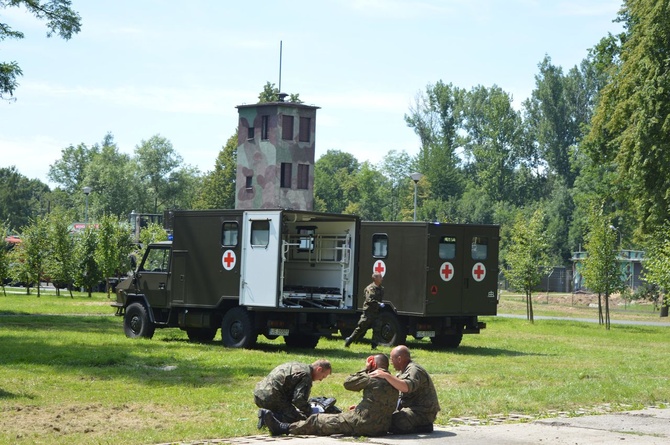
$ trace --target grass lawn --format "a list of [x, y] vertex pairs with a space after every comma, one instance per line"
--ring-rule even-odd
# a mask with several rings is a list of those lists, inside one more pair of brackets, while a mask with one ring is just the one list
[[[334, 375], [313, 385], [312, 395], [336, 396], [340, 408], [359, 402], [360, 394], [348, 392], [341, 387], [345, 376], [362, 368], [370, 349], [368, 344], [358, 344], [344, 350], [342, 338], [322, 339], [315, 350], [287, 349], [281, 339], [270, 341], [261, 336], [255, 350], [226, 349], [218, 341], [208, 344], [189, 343], [185, 334], [177, 329], [157, 330], [153, 340], [131, 340], [124, 337], [121, 317], [115, 317], [105, 294], [63, 296], [8, 293], [6, 297], [0, 294], [0, 443], [23, 444], [150, 444], [258, 434], [252, 394], [253, 386], [277, 364], [291, 360], [309, 362], [321, 357], [332, 360]], [[615, 325], [608, 331], [597, 324], [572, 321], [536, 320], [534, 325], [524, 320], [499, 317], [483, 317], [488, 327], [478, 335], [466, 335], [458, 350], [435, 351], [428, 340], [407, 340], [415, 361], [423, 365], [432, 375], [443, 408], [436, 422], [447, 425], [452, 417], [486, 418], [491, 415], [520, 414], [539, 417], [557, 410], [574, 412], [610, 403], [612, 409], [664, 404], [670, 401], [669, 327]], [[536, 316], [545, 310], [554, 315], [575, 312], [550, 302], [545, 305], [535, 303]], [[499, 312], [514, 313], [515, 305], [526, 304], [503, 295]], [[636, 316], [659, 322], [658, 311]], [[577, 317], [595, 318], [595, 309], [586, 307], [586, 314]], [[612, 319], [624, 317], [613, 310]]]

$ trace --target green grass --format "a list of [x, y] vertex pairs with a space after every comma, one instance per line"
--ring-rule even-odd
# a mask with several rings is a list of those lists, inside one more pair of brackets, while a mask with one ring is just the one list
[[[288, 350], [281, 340], [270, 341], [260, 336], [258, 349], [251, 350], [226, 349], [218, 343], [192, 344], [178, 329], [158, 330], [153, 340], [131, 340], [124, 337], [121, 317], [114, 317], [106, 295], [66, 297], [0, 294], [0, 443], [25, 444], [150, 444], [258, 434], [252, 388], [274, 365], [291, 360], [310, 362], [322, 356], [333, 361], [334, 375], [313, 385], [313, 395], [336, 396], [341, 407], [357, 403], [361, 394], [345, 391], [341, 385], [345, 376], [361, 368], [370, 352], [369, 344], [358, 344], [344, 350], [342, 338], [322, 339], [315, 350]], [[571, 411], [606, 404], [635, 407], [670, 402], [670, 363], [667, 359], [668, 327], [627, 326], [615, 325], [608, 331], [596, 324], [570, 321], [538, 320], [533, 324], [518, 319], [483, 317], [488, 327], [478, 335], [466, 335], [457, 351], [436, 351], [427, 340], [409, 340], [414, 359], [428, 369], [434, 380], [442, 407], [437, 423], [448, 424], [450, 418], [467, 416], [485, 419], [490, 415], [515, 413], [541, 417], [554, 410]]]

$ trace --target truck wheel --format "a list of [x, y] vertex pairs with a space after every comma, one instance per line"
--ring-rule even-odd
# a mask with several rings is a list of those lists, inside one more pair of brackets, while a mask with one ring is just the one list
[[245, 309], [241, 307], [236, 307], [226, 312], [223, 318], [221, 328], [223, 345], [227, 347], [238, 348], [249, 348], [256, 344], [257, 338], [257, 334], [254, 330], [253, 320], [251, 314]]
[[201, 342], [203, 343], [212, 341], [216, 335], [217, 329], [213, 328], [187, 328], [186, 331], [188, 337], [191, 342]]
[[129, 338], [152, 338], [155, 330], [155, 325], [150, 321], [147, 310], [143, 304], [136, 302], [131, 304], [126, 308], [124, 318], [124, 329], [125, 335]]
[[290, 335], [288, 336], [284, 336], [284, 339], [287, 346], [293, 348], [299, 348], [314, 349], [317, 345], [319, 341], [320, 337], [315, 335]]
[[431, 341], [434, 346], [451, 349], [456, 349], [460, 344], [463, 336], [462, 332], [458, 334], [450, 334], [436, 335], [435, 337], [431, 337]]
[[381, 344], [388, 346], [396, 346], [405, 343], [407, 334], [405, 326], [402, 325], [394, 312], [389, 311], [385, 311], [380, 314], [380, 320], [381, 326], [380, 328]]

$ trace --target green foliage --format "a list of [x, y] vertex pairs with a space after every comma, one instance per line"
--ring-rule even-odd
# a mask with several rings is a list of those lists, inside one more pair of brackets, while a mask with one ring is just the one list
[[[0, 0], [0, 9], [11, 7], [23, 7], [38, 19], [46, 21], [47, 30], [47, 38], [55, 34], [66, 40], [68, 40], [81, 29], [81, 19], [77, 12], [71, 9], [71, 0]], [[16, 61], [10, 62], [0, 62], [0, 100], [7, 95], [12, 96], [18, 84], [16, 78], [22, 75], [22, 71]], [[0, 42], [6, 38], [21, 39], [25, 36], [22, 32], [14, 30], [7, 24], [0, 22]]]
[[527, 319], [532, 322], [534, 321], [532, 302], [532, 292], [540, 283], [542, 277], [546, 272], [546, 268], [550, 266], [549, 261], [549, 245], [546, 235], [544, 211], [537, 209], [529, 219], [523, 214], [518, 215], [513, 227], [510, 241], [506, 250], [505, 262], [507, 266], [505, 274], [513, 288], [523, 291], [526, 295], [527, 313]]
[[47, 222], [47, 245], [48, 247], [45, 268], [46, 275], [53, 284], [57, 286], [57, 292], [60, 292], [60, 286], [66, 286], [70, 292], [70, 297], [76, 271], [74, 251], [75, 247], [75, 241], [69, 227], [72, 219], [70, 215], [61, 211], [55, 211], [49, 215]]
[[91, 297], [93, 289], [101, 281], [103, 276], [96, 260], [96, 255], [98, 240], [98, 231], [91, 224], [82, 231], [75, 235], [75, 250], [74, 254], [76, 275], [75, 276], [75, 284], [83, 288], [88, 292], [88, 296]]
[[315, 164], [314, 194], [315, 196], [315, 210], [334, 213], [343, 213], [351, 201], [349, 193], [355, 189], [355, 185], [352, 179], [361, 167], [354, 156], [348, 153], [337, 150], [329, 150], [317, 160]]
[[10, 279], [10, 258], [9, 253], [11, 248], [9, 243], [6, 240], [8, 233], [8, 227], [4, 224], [0, 223], [0, 284], [3, 288], [3, 295], [5, 292], [5, 282]]
[[110, 294], [109, 278], [122, 276], [130, 269], [129, 258], [129, 254], [134, 250], [134, 246], [132, 242], [131, 231], [129, 224], [112, 216], [104, 216], [100, 221], [98, 230], [97, 243], [95, 253], [96, 262], [102, 275], [106, 281], [107, 294]]
[[10, 231], [18, 231], [21, 227], [29, 225], [32, 220], [38, 218], [44, 213], [44, 209], [48, 204], [46, 203], [49, 189], [47, 185], [38, 180], [32, 180], [27, 178], [19, 173], [14, 166], [6, 168], [0, 168], [0, 221], [5, 221]]
[[[259, 103], [277, 102], [280, 101], [280, 93], [281, 93], [274, 83], [270, 83], [269, 80], [264, 86], [262, 91], [259, 95]], [[303, 101], [299, 99], [299, 94], [288, 94], [288, 100], [284, 100], [287, 102], [296, 103], [303, 103]]]
[[664, 296], [662, 300], [663, 305], [670, 305], [670, 235], [670, 226], [666, 223], [662, 228], [649, 237], [645, 258], [646, 258], [644, 270], [645, 280], [656, 289], [656, 295], [662, 292]]
[[217, 157], [213, 171], [207, 173], [203, 180], [203, 183], [194, 204], [195, 208], [202, 209], [233, 209], [235, 206], [235, 195], [237, 164], [237, 133], [235, 132], [228, 140]]
[[[49, 245], [48, 242], [48, 224], [46, 219], [38, 219], [33, 221], [28, 225], [23, 227], [21, 233], [21, 243], [18, 243], [13, 250], [15, 254], [15, 276], [18, 280], [28, 284], [37, 285], [37, 296], [40, 297], [40, 289], [39, 284], [44, 277], [48, 254]], [[31, 287], [27, 286], [26, 290], [28, 294]]]

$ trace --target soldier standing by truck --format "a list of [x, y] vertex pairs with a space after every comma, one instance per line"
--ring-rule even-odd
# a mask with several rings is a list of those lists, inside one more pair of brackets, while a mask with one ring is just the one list
[[356, 342], [363, 337], [369, 328], [373, 327], [372, 349], [376, 349], [377, 344], [380, 342], [380, 329], [379, 310], [384, 307], [383, 299], [384, 289], [382, 286], [383, 276], [379, 273], [372, 273], [373, 282], [365, 288], [365, 300], [362, 313], [357, 326], [351, 335], [345, 339], [345, 347], [349, 347], [352, 343]]
[[[285, 363], [276, 367], [262, 380], [256, 386], [254, 392], [254, 402], [260, 408], [269, 409], [277, 413], [282, 421], [291, 422], [307, 418], [312, 412], [309, 400], [313, 381], [321, 381], [333, 372], [329, 360], [319, 359], [310, 365], [296, 362]], [[262, 420], [259, 415], [259, 429], [262, 425]]]
[[345, 389], [352, 391], [363, 391], [362, 399], [357, 405], [342, 413], [334, 414], [313, 414], [305, 420], [293, 423], [280, 422], [270, 410], [261, 410], [262, 418], [272, 435], [290, 434], [295, 435], [313, 435], [326, 436], [334, 434], [343, 434], [357, 436], [376, 436], [385, 435], [391, 424], [391, 417], [397, 402], [397, 390], [382, 378], [371, 378], [371, 372], [388, 373], [389, 360], [385, 354], [377, 354], [367, 358], [365, 369], [350, 375], [344, 382]]

